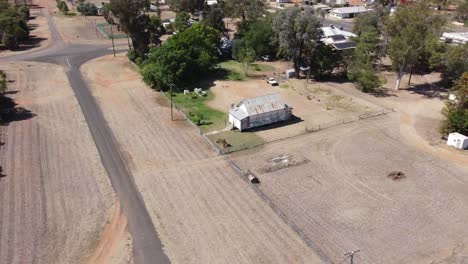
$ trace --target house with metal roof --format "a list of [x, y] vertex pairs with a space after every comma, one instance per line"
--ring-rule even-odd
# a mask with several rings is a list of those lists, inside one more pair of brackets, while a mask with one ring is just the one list
[[461, 45], [468, 43], [468, 32], [444, 32], [442, 35], [441, 40], [447, 43], [459, 44], [463, 44]]
[[233, 104], [229, 110], [229, 121], [232, 126], [240, 130], [240, 131], [287, 120], [291, 118], [292, 114], [292, 108], [286, 104], [283, 103], [279, 94], [275, 93], [256, 97], [245, 99], [236, 105]]
[[352, 18], [362, 13], [370, 12], [371, 10], [366, 8], [362, 6], [352, 6], [354, 7], [349, 7], [335, 8], [330, 11], [329, 14], [336, 17], [341, 18]]
[[353, 33], [339, 29], [332, 25], [329, 26], [331, 27], [321, 27], [322, 32], [322, 36], [321, 41], [327, 45], [331, 45], [334, 49], [339, 50], [354, 49], [357, 45], [357, 43], [350, 38], [354, 37], [357, 37], [357, 35]]

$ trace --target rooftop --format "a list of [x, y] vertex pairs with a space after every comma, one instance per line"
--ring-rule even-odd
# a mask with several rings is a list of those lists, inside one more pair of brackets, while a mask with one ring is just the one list
[[245, 99], [235, 106], [229, 110], [230, 115], [231, 114], [239, 120], [241, 120], [247, 117], [269, 112], [285, 109], [286, 105], [282, 101], [279, 93], [272, 93], [274, 94], [269, 94], [261, 96]]
[[334, 13], [338, 13], [342, 14], [347, 13], [358, 13], [367, 12], [371, 10], [361, 6], [355, 6], [353, 7], [349, 7], [335, 8], [330, 11], [330, 12]]
[[357, 37], [357, 35], [353, 33], [347, 31], [341, 30], [338, 28], [332, 25], [329, 27], [321, 27], [322, 33], [323, 31], [323, 36], [327, 38], [330, 37], [338, 35], [341, 35], [345, 37]]

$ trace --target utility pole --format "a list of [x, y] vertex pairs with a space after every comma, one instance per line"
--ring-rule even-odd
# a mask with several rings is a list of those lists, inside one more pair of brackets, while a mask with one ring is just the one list
[[173, 114], [173, 104], [172, 91], [172, 87], [175, 85], [173, 84], [168, 85], [170, 86], [170, 95], [171, 111], [171, 121], [174, 121]]
[[114, 57], [116, 57], [115, 48], [114, 41], [113, 30], [112, 23], [110, 26], [111, 31], [111, 35], [112, 45]]
[[350, 264], [354, 264], [353, 260], [354, 256], [354, 254], [360, 251], [359, 248], [358, 250], [352, 251], [344, 254], [344, 256], [349, 257], [350, 259]]

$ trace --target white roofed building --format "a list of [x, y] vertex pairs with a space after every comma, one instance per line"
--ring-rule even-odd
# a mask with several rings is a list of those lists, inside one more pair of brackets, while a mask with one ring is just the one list
[[292, 115], [292, 108], [282, 102], [280, 95], [275, 93], [242, 100], [239, 104], [231, 106], [229, 110], [229, 121], [233, 126], [241, 131], [252, 128], [288, 120]]
[[322, 32], [323, 36], [321, 39], [322, 42], [333, 47], [334, 49], [339, 50], [343, 50], [356, 48], [357, 44], [357, 43], [350, 38], [355, 37], [357, 37], [357, 35], [353, 33], [339, 29], [332, 25], [329, 26], [331, 27], [321, 27]]
[[335, 8], [330, 10], [329, 14], [335, 17], [340, 18], [353, 18], [358, 15], [362, 13], [370, 12], [371, 10], [366, 8], [362, 6], [352, 6], [354, 7], [349, 7]]
[[468, 32], [444, 32], [442, 35], [441, 40], [445, 41], [447, 43], [461, 44], [465, 44], [468, 43]]

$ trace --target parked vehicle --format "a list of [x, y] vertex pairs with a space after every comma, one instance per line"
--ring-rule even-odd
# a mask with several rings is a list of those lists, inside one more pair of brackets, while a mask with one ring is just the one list
[[274, 78], [267, 78], [267, 83], [272, 84], [270, 85], [274, 86], [278, 85], [278, 83], [276, 79]]
[[261, 57], [263, 58], [262, 59], [265, 61], [271, 61], [271, 56], [269, 55], [265, 55]]

